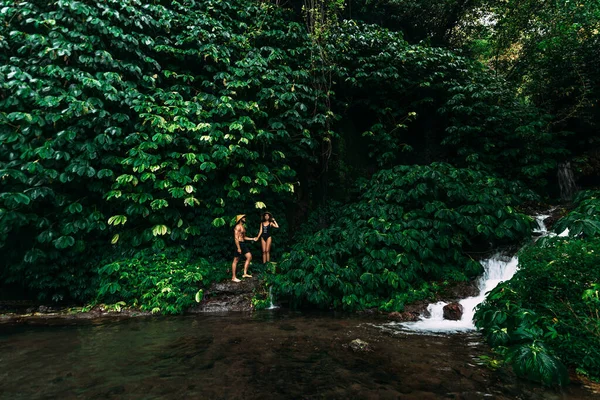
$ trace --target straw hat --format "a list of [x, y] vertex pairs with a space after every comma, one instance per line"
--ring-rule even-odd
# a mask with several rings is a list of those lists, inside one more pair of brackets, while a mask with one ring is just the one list
[[239, 214], [241, 215], [237, 215], [236, 218], [236, 224], [239, 223], [240, 220], [246, 216], [246, 214]]
[[263, 212], [261, 216], [267, 215], [268, 214], [272, 220], [273, 218], [273, 214], [271, 212], [267, 211], [266, 211], [264, 212]]

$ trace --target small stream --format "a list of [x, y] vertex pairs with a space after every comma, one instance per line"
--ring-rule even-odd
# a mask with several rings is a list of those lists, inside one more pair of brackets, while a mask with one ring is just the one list
[[[375, 317], [338, 315], [331, 313], [315, 314], [276, 310], [251, 314], [233, 313], [218, 315], [137, 318], [123, 321], [95, 321], [82, 325], [48, 321], [49, 325], [0, 325], [0, 399], [187, 399], [425, 399], [593, 399], [592, 394], [577, 386], [571, 386], [563, 392], [556, 392], [517, 380], [508, 374], [492, 371], [478, 364], [478, 356], [490, 352], [478, 333], [461, 333], [450, 335], [419, 335], [381, 330]], [[354, 352], [346, 345], [357, 338], [367, 341], [374, 349], [369, 352]]]

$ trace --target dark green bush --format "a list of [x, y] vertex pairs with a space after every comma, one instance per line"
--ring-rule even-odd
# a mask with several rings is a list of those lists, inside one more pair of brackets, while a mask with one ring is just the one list
[[[318, 183], [325, 188], [330, 155], [334, 159], [332, 142], [344, 134], [346, 145], [355, 139], [332, 122], [339, 116], [354, 118], [356, 132], [370, 145], [371, 163], [385, 167], [449, 159], [453, 164], [487, 171], [490, 176], [526, 177], [534, 182], [553, 165], [556, 139], [542, 130], [544, 119], [537, 110], [515, 102], [509, 90], [481, 66], [448, 50], [408, 45], [400, 35], [375, 26], [346, 22], [329, 26], [314, 39], [308, 36], [304, 23], [271, 2], [244, 0], [115, 1], [37, 0], [19, 2], [0, 0], [0, 247], [7, 255], [0, 260], [0, 280], [11, 285], [19, 284], [45, 299], [86, 301], [95, 291], [96, 268], [105, 258], [122, 260], [149, 246], [157, 252], [175, 245], [194, 249], [198, 257], [221, 259], [231, 256], [231, 231], [226, 224], [235, 213], [248, 213], [252, 236], [259, 217], [250, 213], [264, 205], [281, 214], [291, 209], [295, 194], [314, 208], [322, 196], [313, 190]], [[407, 220], [395, 228], [411, 232], [403, 246], [422, 241], [421, 228], [434, 232], [445, 223], [461, 226], [456, 236], [440, 234], [442, 255], [430, 255], [437, 247], [429, 245], [409, 249], [401, 262], [410, 269], [401, 276], [386, 275], [384, 285], [421, 288], [421, 280], [446, 275], [429, 266], [460, 259], [469, 274], [479, 267], [455, 254], [493, 239], [515, 240], [524, 228], [514, 219], [505, 220], [507, 202], [481, 198], [469, 191], [470, 172], [449, 179], [458, 184], [464, 178], [464, 193], [456, 198], [469, 204], [460, 221], [451, 221], [452, 211], [445, 211], [445, 197], [434, 192], [428, 213], [440, 212], [435, 226], [422, 228], [417, 209], [408, 208]], [[356, 251], [369, 250], [367, 262], [389, 264], [385, 248], [348, 246]], [[381, 239], [371, 230], [389, 229], [368, 217], [357, 228], [369, 227], [368, 241], [375, 243]], [[285, 246], [287, 224], [283, 219], [277, 249]], [[378, 280], [361, 273], [366, 285], [379, 286]], [[408, 161], [401, 150], [416, 149]], [[389, 289], [381, 289], [381, 298], [390, 299]], [[410, 196], [429, 196], [426, 188]], [[415, 259], [428, 260], [426, 266], [417, 266]], [[350, 307], [356, 300], [345, 297], [344, 304]], [[365, 303], [379, 305], [378, 295]], [[487, 210], [486, 218], [470, 218]], [[490, 198], [498, 195], [484, 190]]]
[[350, 310], [377, 307], [387, 310], [401, 310], [406, 302], [421, 298], [431, 292], [428, 282], [445, 279], [461, 280], [480, 274], [482, 266], [468, 255], [469, 249], [516, 241], [528, 236], [532, 219], [515, 211], [512, 207], [533, 196], [519, 185], [472, 170], [454, 168], [447, 164], [437, 163], [429, 166], [402, 166], [378, 172], [364, 186], [360, 199], [354, 204], [331, 208], [331, 216], [322, 220], [327, 226], [302, 236], [281, 264], [281, 275], [273, 277], [278, 295], [290, 296], [297, 301], [323, 307], [341, 308]]
[[[558, 357], [562, 362], [596, 378], [600, 377], [600, 326], [598, 292], [600, 280], [600, 238], [573, 239], [556, 237], [525, 248], [519, 255], [519, 270], [511, 280], [502, 283], [489, 294], [485, 302], [480, 305], [476, 313], [477, 325], [493, 346], [514, 347], [544, 344], [548, 354]], [[513, 361], [515, 371], [520, 374], [545, 383], [560, 383], [562, 378], [552, 373], [535, 373], [536, 364], [523, 365], [521, 356], [513, 356], [509, 354], [509, 361]]]

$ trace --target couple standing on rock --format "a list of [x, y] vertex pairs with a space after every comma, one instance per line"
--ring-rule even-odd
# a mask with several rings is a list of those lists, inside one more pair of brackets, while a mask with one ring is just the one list
[[246, 230], [245, 226], [246, 218], [246, 214], [236, 215], [236, 224], [234, 228], [234, 239], [235, 243], [234, 258], [232, 265], [232, 282], [241, 282], [236, 276], [236, 269], [240, 258], [245, 257], [244, 271], [243, 278], [250, 278], [253, 276], [248, 274], [248, 269], [252, 256], [251, 252], [245, 241], [257, 241], [260, 236], [261, 241], [263, 258], [263, 263], [270, 262], [270, 251], [272, 240], [270, 233], [271, 228], [280, 228], [270, 212], [263, 212], [258, 235], [254, 238], [250, 238], [246, 236]]

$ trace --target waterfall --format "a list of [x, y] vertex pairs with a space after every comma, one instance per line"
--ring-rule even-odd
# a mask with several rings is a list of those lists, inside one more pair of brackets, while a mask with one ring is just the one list
[[272, 286], [270, 286], [269, 289], [269, 298], [270, 304], [268, 308], [266, 309], [270, 310], [279, 308], [278, 306], [274, 305], [273, 300], [272, 290]]
[[575, 180], [570, 161], [559, 163], [558, 168], [558, 174], [557, 172], [559, 187], [560, 189], [561, 199], [567, 201], [571, 201], [574, 195], [577, 190]]
[[[477, 296], [469, 297], [458, 302], [463, 306], [463, 314], [461, 320], [456, 321], [443, 319], [443, 307], [449, 303], [439, 302], [429, 305], [428, 309], [430, 316], [415, 322], [392, 322], [386, 325], [393, 327], [398, 327], [404, 330], [427, 332], [452, 332], [471, 331], [476, 329], [473, 320], [476, 306], [485, 300], [486, 294], [497, 286], [500, 282], [511, 279], [517, 271], [518, 259], [516, 256], [508, 257], [498, 253], [488, 259], [482, 260], [481, 263], [484, 269], [484, 274], [478, 279], [478, 287], [481, 293]], [[548, 232], [543, 222], [549, 215], [539, 215], [534, 217], [538, 226], [533, 231], [542, 236], [546, 236]]]

